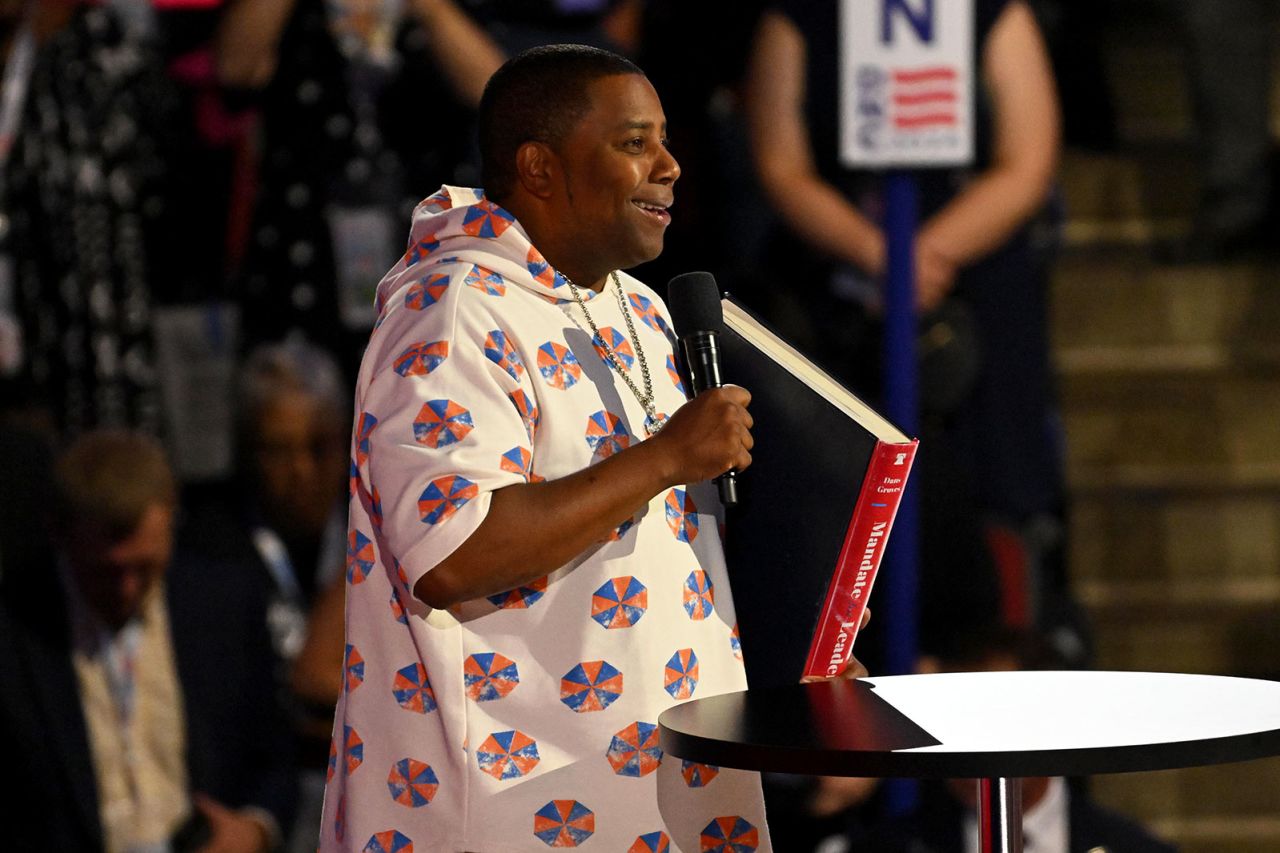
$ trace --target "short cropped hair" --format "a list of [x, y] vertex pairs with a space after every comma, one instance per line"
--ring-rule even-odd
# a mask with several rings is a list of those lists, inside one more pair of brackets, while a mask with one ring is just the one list
[[53, 511], [56, 522], [62, 527], [87, 523], [101, 527], [114, 540], [124, 539], [136, 530], [147, 510], [154, 506], [176, 507], [178, 499], [177, 482], [164, 449], [156, 438], [136, 431], [103, 429], [85, 433], [74, 441], [57, 459], [54, 470]]
[[529, 141], [541, 142], [556, 149], [590, 109], [588, 87], [595, 79], [630, 74], [643, 75], [641, 69], [623, 57], [603, 49], [577, 44], [559, 44], [532, 48], [516, 55], [496, 71], [487, 83], [480, 102], [478, 119], [482, 180], [488, 198], [500, 204], [516, 186], [516, 154], [520, 146]]
[[315, 400], [344, 425], [351, 395], [336, 359], [329, 351], [306, 341], [289, 339], [282, 342], [259, 345], [250, 352], [241, 368], [238, 383], [238, 416], [242, 439], [250, 437], [257, 429], [257, 421], [262, 411], [281, 395], [291, 392], [301, 393]]

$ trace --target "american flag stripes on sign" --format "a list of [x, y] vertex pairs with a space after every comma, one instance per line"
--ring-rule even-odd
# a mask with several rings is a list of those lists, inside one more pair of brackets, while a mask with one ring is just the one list
[[959, 75], [955, 67], [939, 66], [894, 69], [891, 73], [890, 103], [893, 126], [900, 131], [925, 130], [956, 127], [958, 121], [959, 87]]

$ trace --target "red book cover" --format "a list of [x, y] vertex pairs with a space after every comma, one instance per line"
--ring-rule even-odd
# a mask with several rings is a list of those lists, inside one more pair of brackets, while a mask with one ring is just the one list
[[875, 447], [815, 629], [804, 670], [804, 676], [832, 677], [839, 674], [849, 660], [860, 621], [866, 608], [913, 461], [918, 441], [906, 445], [881, 441]]

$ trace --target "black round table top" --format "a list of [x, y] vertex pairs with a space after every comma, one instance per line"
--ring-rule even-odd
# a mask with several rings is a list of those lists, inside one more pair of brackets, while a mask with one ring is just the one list
[[833, 681], [727, 694], [693, 701], [669, 709], [659, 717], [661, 744], [666, 753], [684, 759], [738, 768], [827, 775], [938, 778], [1085, 775], [1214, 764], [1280, 755], [1280, 682], [1216, 676], [1136, 672], [1035, 672], [940, 673]]

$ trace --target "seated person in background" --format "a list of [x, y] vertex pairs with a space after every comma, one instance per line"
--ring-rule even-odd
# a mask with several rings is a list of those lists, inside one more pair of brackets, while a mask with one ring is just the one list
[[256, 347], [249, 355], [240, 378], [240, 444], [248, 494], [241, 529], [248, 534], [264, 578], [269, 580], [269, 625], [278, 654], [286, 666], [299, 742], [300, 797], [298, 818], [289, 838], [289, 851], [314, 851], [322, 804], [333, 710], [342, 686], [344, 569], [347, 543], [347, 440], [350, 430], [350, 393], [334, 355], [321, 348], [299, 340]]
[[99, 851], [203, 850], [251, 853], [272, 849], [291, 818], [295, 799], [290, 735], [278, 698], [263, 601], [241, 568], [174, 551], [174, 520], [178, 508], [175, 478], [157, 441], [138, 433], [102, 431], [83, 435], [57, 460], [49, 528], [52, 548], [45, 561], [7, 567], [0, 617], [0, 727], [10, 739], [10, 772], [21, 782], [4, 797], [0, 812], [7, 849]]
[[292, 687], [291, 703], [298, 740], [301, 797], [296, 828], [287, 834], [290, 850], [313, 851], [321, 807], [333, 710], [341, 688], [343, 639], [343, 571], [346, 553], [347, 439], [350, 429], [350, 393], [333, 354], [307, 342], [291, 340], [257, 347], [249, 353], [240, 371], [237, 416], [238, 463], [236, 488], [215, 501], [204, 501], [182, 535], [202, 552], [249, 567], [267, 605], [266, 622], [282, 670], [279, 676]]
[[[1060, 777], [1036, 777], [1022, 780], [1024, 853], [1173, 853], [1175, 847], [1153, 837], [1135, 822], [1093, 804], [1079, 780], [1067, 780]], [[863, 853], [977, 853], [977, 785], [974, 779], [956, 779], [922, 784], [919, 808], [906, 817], [826, 843], [821, 849], [830, 853], [847, 850]], [[944, 654], [922, 658], [918, 669], [923, 672], [1013, 671], [1063, 668], [1048, 644], [1034, 634], [1001, 627], [974, 631], [949, 644]]]
[[[269, 587], [271, 637], [281, 658], [291, 665], [301, 650], [308, 632], [308, 610], [320, 594], [342, 576], [346, 547], [346, 480], [348, 472], [347, 439], [350, 430], [349, 393], [336, 360], [327, 350], [299, 341], [260, 346], [250, 353], [239, 375], [238, 426], [239, 469], [242, 505], [236, 508], [241, 553], [251, 553]], [[335, 670], [340, 668], [341, 622], [334, 625], [339, 651], [331, 663]], [[336, 691], [327, 698], [325, 743]]]

